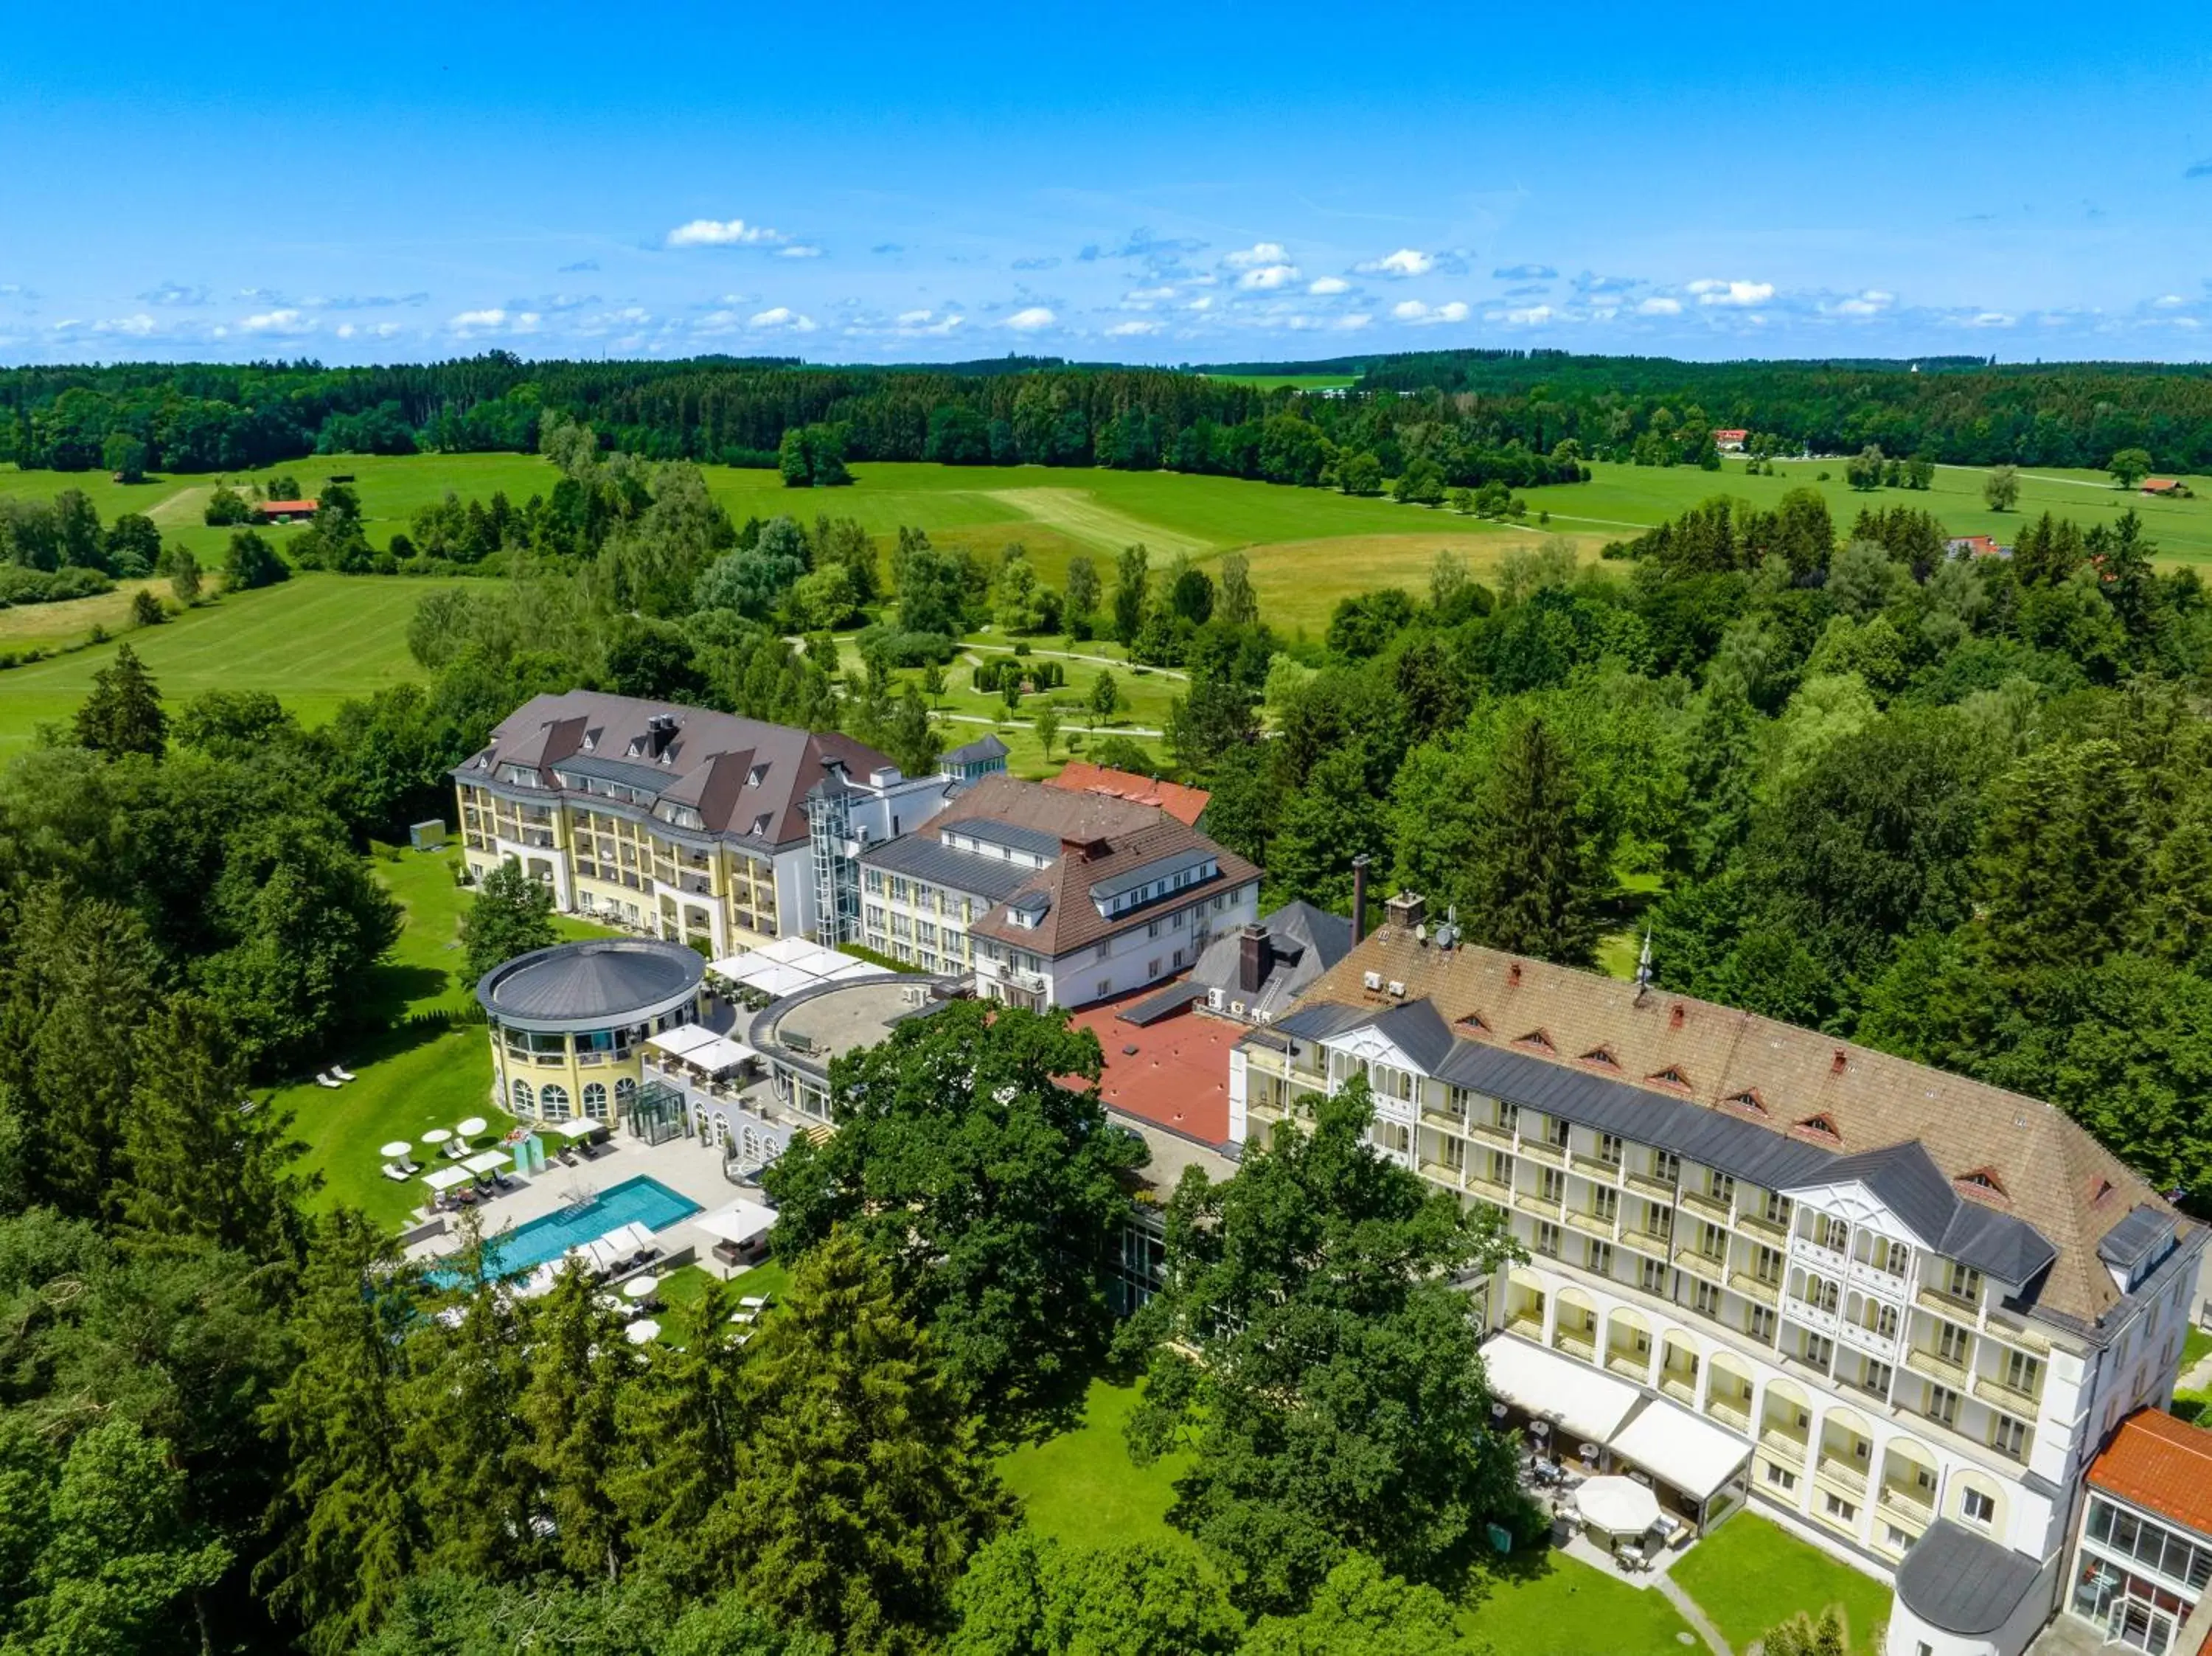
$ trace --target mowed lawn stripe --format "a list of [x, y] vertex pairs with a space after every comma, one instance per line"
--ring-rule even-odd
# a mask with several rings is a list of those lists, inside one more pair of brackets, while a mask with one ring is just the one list
[[1113, 508], [1083, 488], [1021, 488], [994, 491], [995, 498], [1013, 506], [1036, 519], [1107, 552], [1117, 553], [1125, 547], [1142, 543], [1152, 555], [1169, 560], [1179, 553], [1196, 557], [1213, 549], [1214, 543]]

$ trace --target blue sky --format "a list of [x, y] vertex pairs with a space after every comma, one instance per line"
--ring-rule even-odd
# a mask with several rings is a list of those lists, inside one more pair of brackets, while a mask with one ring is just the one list
[[1205, 4], [969, 6], [381, 5], [283, 14], [216, 3], [81, 12], [17, 0], [0, 46], [0, 361], [313, 356], [330, 362], [421, 360], [498, 346], [538, 356], [778, 353], [821, 361], [930, 361], [1024, 352], [1136, 361], [1267, 361], [1467, 344], [1699, 356], [1929, 354], [2192, 359], [2212, 354], [2212, 48], [2199, 8], [2136, 7], [2124, 19], [2035, 3], [1809, 9]]

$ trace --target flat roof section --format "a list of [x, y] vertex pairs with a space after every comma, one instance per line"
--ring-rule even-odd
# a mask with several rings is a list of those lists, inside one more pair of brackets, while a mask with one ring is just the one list
[[1227, 1081], [1230, 1052], [1243, 1031], [1242, 1026], [1184, 1010], [1142, 1026], [1121, 1020], [1119, 1014], [1158, 994], [1151, 988], [1091, 1006], [1074, 1015], [1073, 1024], [1098, 1036], [1104, 1060], [1101, 1096], [1107, 1107], [1209, 1145], [1224, 1144], [1230, 1137]]

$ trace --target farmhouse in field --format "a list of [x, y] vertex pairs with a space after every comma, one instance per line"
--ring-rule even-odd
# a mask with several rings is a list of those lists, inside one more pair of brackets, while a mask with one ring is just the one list
[[264, 523], [283, 524], [313, 519], [319, 510], [319, 500], [313, 499], [283, 500], [258, 502], [254, 508], [257, 518]]
[[1736, 428], [1715, 428], [1711, 434], [1717, 449], [1723, 453], [1739, 453], [1744, 452], [1749, 434], [1747, 430]]
[[[2208, 1234], [2052, 1105], [1709, 1002], [1474, 947], [1427, 923], [1420, 897], [1400, 895], [1382, 926], [1313, 984], [1291, 1010], [1243, 1034], [1230, 1057], [1229, 1138], [1239, 1143], [1293, 1123], [1356, 1076], [1373, 1089], [1375, 1148], [1448, 1192], [1499, 1210], [1528, 1259], [1467, 1288], [1486, 1325], [1488, 1378], [1513, 1419], [1590, 1468], [1639, 1477], [1691, 1532], [1751, 1505], [1897, 1584], [1888, 1656], [2020, 1656], [2036, 1631], [2075, 1598], [2069, 1565], [2086, 1504], [2096, 1548], [2094, 1461], [2127, 1416], [2171, 1398]], [[2148, 1602], [2174, 1617], [2178, 1587], [2163, 1579]]]
[[2146, 495], [2167, 498], [2187, 498], [2192, 493], [2180, 479], [2163, 477], [2146, 477], [2140, 485], [2140, 492]]
[[1255, 919], [1259, 870], [1156, 804], [991, 775], [975, 784], [939, 815], [902, 837], [862, 848], [862, 939], [871, 949], [930, 971], [974, 971], [979, 993], [1004, 1002], [1040, 1009], [1051, 1004], [1078, 1006], [1121, 995], [1186, 972], [1211, 939]]
[[1945, 542], [1947, 555], [1955, 558], [2007, 557], [2012, 556], [2012, 549], [1985, 535], [1970, 535], [1953, 537]]
[[534, 698], [500, 723], [487, 747], [453, 770], [469, 877], [482, 878], [504, 858], [552, 888], [561, 909], [723, 956], [784, 936], [814, 937], [835, 944], [858, 934], [860, 847], [908, 832], [943, 807], [954, 785], [944, 775], [908, 779], [885, 755], [836, 731], [811, 732], [670, 703], [579, 690]]

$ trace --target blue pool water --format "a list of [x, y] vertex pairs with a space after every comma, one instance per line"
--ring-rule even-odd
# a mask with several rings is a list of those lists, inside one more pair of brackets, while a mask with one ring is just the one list
[[487, 1242], [487, 1250], [500, 1276], [524, 1274], [543, 1263], [560, 1258], [571, 1247], [591, 1241], [626, 1223], [639, 1222], [648, 1231], [658, 1232], [701, 1211], [701, 1206], [651, 1177], [641, 1174], [611, 1187], [584, 1206], [565, 1209], [526, 1222]]

